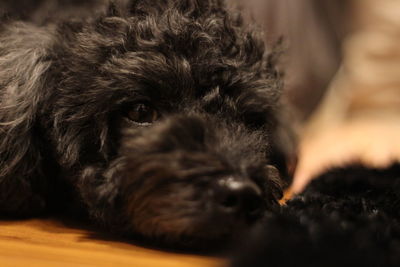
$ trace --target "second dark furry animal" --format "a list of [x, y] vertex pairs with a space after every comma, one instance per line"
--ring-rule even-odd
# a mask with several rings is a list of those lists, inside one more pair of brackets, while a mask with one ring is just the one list
[[303, 193], [287, 203], [279, 212], [269, 214], [255, 229], [245, 247], [240, 249], [241, 253], [234, 261], [233, 266], [238, 267], [246, 266], [261, 267], [267, 266], [272, 267], [336, 267], [340, 266], [349, 267], [359, 266], [368, 267], [391, 267], [400, 266], [400, 165], [395, 165], [391, 168], [384, 170], [369, 169], [359, 166], [331, 170], [312, 182]]
[[285, 172], [283, 158], [284, 151], [278, 146], [280, 81], [272, 60], [273, 54], [265, 53], [264, 44], [254, 31], [244, 26], [240, 16], [234, 12], [228, 12], [223, 1], [215, 0], [135, 0], [110, 5], [107, 11], [95, 16], [48, 24], [42, 27], [18, 21], [3, 21], [0, 29], [0, 215], [27, 216], [60, 209], [83, 210], [95, 221], [109, 229], [124, 235], [139, 234], [147, 238], [172, 244], [195, 245], [228, 239], [234, 232], [246, 227], [262, 216], [264, 211], [276, 208], [282, 193]]

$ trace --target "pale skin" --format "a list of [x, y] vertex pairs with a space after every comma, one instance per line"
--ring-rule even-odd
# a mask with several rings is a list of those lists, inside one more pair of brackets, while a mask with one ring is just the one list
[[372, 119], [344, 122], [336, 127], [328, 129], [323, 129], [318, 133], [312, 136], [308, 136], [304, 138], [300, 145], [299, 152], [299, 160], [292, 187], [292, 193], [300, 193], [308, 183], [315, 177], [326, 170], [331, 168], [343, 166], [354, 163], [360, 163], [364, 165], [379, 168], [384, 168], [396, 161], [400, 161], [400, 118], [391, 118], [384, 120]]

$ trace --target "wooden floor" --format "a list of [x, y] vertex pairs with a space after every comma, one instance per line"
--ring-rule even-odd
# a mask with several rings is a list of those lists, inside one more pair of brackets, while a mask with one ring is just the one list
[[115, 266], [120, 267], [124, 266], [155, 267], [159, 266], [166, 267], [198, 267], [217, 267], [226, 265], [225, 260], [217, 258], [195, 255], [184, 254], [161, 251], [138, 246], [122, 241], [111, 240], [112, 236], [97, 233], [84, 226], [70, 225], [56, 219], [31, 219], [19, 221], [0, 220], [0, 267], [7, 267], [14, 266], [33, 267], [38, 266], [42, 267], [51, 266]]

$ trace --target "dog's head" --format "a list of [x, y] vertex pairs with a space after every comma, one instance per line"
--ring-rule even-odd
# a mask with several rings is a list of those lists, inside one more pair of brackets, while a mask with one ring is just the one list
[[[279, 126], [279, 101], [281, 84], [270, 54], [264, 52], [264, 44], [254, 31], [245, 26], [238, 15], [227, 11], [221, 0], [143, 1], [137, 0], [123, 8], [112, 4], [107, 13], [91, 21], [73, 23], [61, 26], [52, 33], [52, 40], [43, 60], [51, 62], [46, 68], [45, 78], [41, 79], [40, 104], [36, 105], [32, 120], [48, 144], [44, 155], [51, 157], [56, 164], [61, 176], [75, 184], [83, 201], [93, 216], [111, 227], [173, 242], [185, 240], [212, 240], [227, 237], [234, 231], [253, 222], [262, 215], [264, 210], [274, 208], [281, 197], [284, 171], [280, 151], [276, 144], [277, 130]], [[38, 150], [45, 144], [36, 144]]]

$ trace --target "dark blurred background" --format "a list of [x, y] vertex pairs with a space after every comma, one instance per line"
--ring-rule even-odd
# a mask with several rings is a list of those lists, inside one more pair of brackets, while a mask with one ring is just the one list
[[338, 69], [341, 59], [341, 42], [349, 29], [347, 21], [350, 1], [340, 0], [333, 1], [329, 0], [234, 0], [246, 10], [247, 17], [256, 21], [263, 29], [267, 43], [272, 46], [279, 38], [283, 37], [285, 52], [281, 59], [281, 68], [285, 74], [285, 94], [294, 107], [299, 119], [303, 120], [309, 117], [320, 101], [330, 81]]

